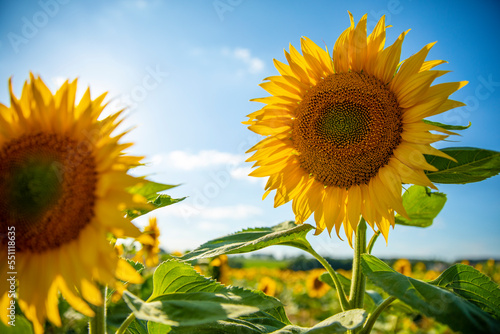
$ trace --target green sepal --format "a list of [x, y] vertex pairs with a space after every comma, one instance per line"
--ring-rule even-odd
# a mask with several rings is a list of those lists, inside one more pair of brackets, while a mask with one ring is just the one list
[[463, 130], [468, 129], [471, 125], [470, 121], [469, 124], [467, 126], [455, 125], [450, 125], [432, 121], [426, 120], [424, 118], [423, 122], [427, 124], [440, 127], [446, 130]]

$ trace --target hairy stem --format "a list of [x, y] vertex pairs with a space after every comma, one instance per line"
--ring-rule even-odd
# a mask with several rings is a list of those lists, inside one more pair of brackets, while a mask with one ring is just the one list
[[103, 305], [99, 306], [91, 306], [95, 313], [94, 317], [90, 319], [89, 324], [89, 334], [106, 334], [106, 306], [107, 286], [103, 285], [105, 286], [100, 286], [100, 290], [104, 300]]
[[350, 302], [351, 308], [363, 308], [363, 304], [365, 291], [365, 286], [366, 280], [361, 270], [361, 254], [366, 253], [366, 222], [362, 217], [358, 225], [355, 237], [352, 276], [350, 295]]

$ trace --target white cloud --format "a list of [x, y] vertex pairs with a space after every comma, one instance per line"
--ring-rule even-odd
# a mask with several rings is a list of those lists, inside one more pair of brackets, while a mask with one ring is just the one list
[[250, 50], [245, 48], [237, 48], [231, 49], [227, 48], [223, 48], [221, 52], [223, 55], [237, 60], [243, 63], [246, 67], [246, 71], [251, 74], [256, 74], [260, 73], [264, 69], [265, 65], [264, 61], [257, 57], [253, 57]]
[[249, 173], [253, 170], [252, 167], [248, 166], [249, 167], [237, 167], [231, 170], [230, 174], [233, 179], [249, 181], [249, 182], [254, 183], [255, 183], [262, 179], [260, 178], [249, 176]]
[[241, 163], [245, 160], [245, 156], [231, 153], [214, 150], [203, 150], [194, 154], [185, 151], [177, 150], [164, 155], [157, 155], [152, 158], [152, 163], [155, 165], [164, 164], [177, 169], [188, 171], [198, 169], [224, 165], [235, 166]]
[[262, 214], [262, 209], [255, 206], [239, 204], [240, 205], [212, 207], [204, 206], [199, 206], [183, 203], [179, 203], [172, 207], [170, 214], [187, 219], [195, 217], [205, 220], [221, 220], [226, 219], [239, 220], [246, 219], [250, 217], [257, 216]]
[[249, 72], [253, 74], [260, 73], [264, 68], [264, 63], [261, 59], [257, 58], [251, 58], [249, 64], [250, 62]]
[[238, 78], [241, 78], [249, 74], [257, 74], [262, 73], [265, 67], [265, 63], [261, 58], [252, 55], [251, 49], [239, 47], [226, 47], [214, 48], [192, 47], [186, 52], [190, 56], [196, 58], [196, 63], [203, 66], [210, 65], [211, 68], [219, 74], [230, 75], [234, 76], [235, 73]]
[[248, 72], [254, 74], [261, 72], [264, 68], [264, 62], [260, 59], [256, 57], [252, 57], [249, 49], [237, 48], [233, 51], [234, 58], [242, 60], [245, 64], [249, 65], [248, 66]]
[[[262, 183], [263, 187], [266, 183], [268, 178], [251, 177], [249, 175], [253, 169], [249, 163], [244, 163], [247, 157], [242, 154], [236, 154], [214, 150], [203, 150], [196, 153], [192, 153], [185, 151], [177, 150], [169, 153], [157, 154], [151, 157], [147, 163], [149, 170], [160, 170], [164, 172], [167, 169], [173, 169], [185, 172], [193, 172], [205, 169], [209, 171], [208, 175], [211, 179], [211, 182], [215, 182], [220, 187], [225, 187], [230, 180], [246, 181], [253, 184]], [[143, 171], [139, 168], [137, 170], [138, 174], [133, 175], [142, 175]], [[136, 172], [135, 169], [132, 173]]]

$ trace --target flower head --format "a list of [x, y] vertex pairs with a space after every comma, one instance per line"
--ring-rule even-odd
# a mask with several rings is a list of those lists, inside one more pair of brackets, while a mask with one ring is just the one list
[[211, 276], [218, 281], [224, 284], [227, 284], [229, 275], [230, 268], [228, 264], [228, 259], [227, 255], [223, 254], [215, 258], [210, 262], [210, 266]]
[[[15, 270], [18, 284], [17, 301], [24, 314], [33, 324], [35, 333], [41, 333], [46, 319], [59, 326], [61, 321], [58, 309], [58, 292], [62, 295], [74, 309], [88, 316], [95, 315], [88, 303], [99, 305], [103, 303], [103, 298], [95, 282], [115, 287], [118, 279], [136, 283], [141, 281], [140, 275], [124, 260], [119, 258], [107, 238], [107, 234], [111, 233], [118, 237], [128, 236], [137, 237], [141, 233], [124, 215], [122, 210], [128, 206], [140, 207], [145, 204], [145, 197], [131, 195], [124, 189], [141, 181], [127, 174], [130, 168], [138, 165], [141, 158], [124, 154], [124, 150], [132, 144], [118, 142], [124, 134], [112, 135], [120, 121], [121, 111], [100, 120], [105, 94], [92, 100], [88, 89], [78, 104], [75, 100], [77, 81], [65, 82], [54, 95], [41, 79], [31, 75], [31, 79], [25, 83], [20, 98], [16, 97], [10, 84], [10, 107], [0, 103], [0, 226], [1, 236], [7, 236], [7, 231], [15, 230], [15, 247], [4, 237], [0, 238], [0, 270], [4, 274]], [[6, 307], [10, 302], [6, 280], [2, 278], [0, 285], [1, 320], [7, 323]], [[7, 267], [7, 252], [15, 252], [15, 268]]]
[[406, 259], [398, 259], [394, 264], [393, 266], [394, 270], [406, 276], [411, 276], [412, 274], [412, 267], [410, 261]]
[[158, 227], [156, 217], [151, 217], [149, 220], [149, 225], [144, 228], [143, 235], [138, 238], [138, 241], [142, 243], [142, 247], [136, 254], [133, 259], [135, 261], [139, 261], [143, 263], [148, 267], [155, 267], [159, 262], [159, 256], [160, 250], [159, 246], [160, 242], [159, 241], [160, 231]]
[[306, 281], [306, 286], [309, 297], [314, 298], [320, 298], [326, 294], [330, 289], [329, 285], [320, 280], [319, 278], [325, 271], [322, 269], [313, 269], [309, 271]]
[[265, 293], [266, 295], [271, 296], [275, 296], [276, 294], [277, 283], [274, 279], [268, 276], [263, 276], [259, 281], [257, 289]]
[[351, 26], [342, 33], [335, 44], [332, 55], [305, 37], [301, 39], [301, 53], [292, 46], [285, 53], [288, 64], [275, 60], [275, 66], [281, 75], [268, 77], [260, 86], [272, 95], [254, 100], [265, 104], [263, 108], [250, 114], [247, 123], [250, 130], [266, 137], [247, 152], [255, 152], [247, 161], [254, 161], [257, 168], [249, 175], [259, 177], [269, 177], [264, 198], [275, 189], [275, 207], [290, 201], [298, 223], [302, 223], [314, 214], [317, 235], [327, 228], [330, 234], [334, 227], [338, 236], [342, 225], [350, 243], [361, 216], [374, 228], [379, 229], [387, 240], [390, 225], [394, 226], [394, 212], [408, 217], [401, 201], [402, 183], [410, 183], [435, 188], [423, 171], [436, 169], [425, 160], [424, 154], [450, 157], [429, 145], [445, 138], [452, 133], [440, 127], [424, 123], [424, 119], [464, 104], [448, 99], [449, 95], [464, 86], [467, 82], [455, 82], [431, 85], [435, 79], [447, 72], [431, 69], [446, 61], [425, 59], [434, 42], [429, 44], [400, 64], [401, 47], [407, 32], [403, 32], [393, 44], [384, 49], [386, 28], [383, 16], [368, 37], [366, 27], [367, 15], [363, 16], [356, 26], [350, 12]]

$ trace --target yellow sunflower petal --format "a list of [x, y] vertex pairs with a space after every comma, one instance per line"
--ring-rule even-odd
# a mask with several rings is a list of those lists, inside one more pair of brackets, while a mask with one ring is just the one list
[[[322, 196], [324, 187], [319, 183], [312, 178], [309, 179], [310, 184], [308, 188], [301, 194], [302, 198], [302, 201], [294, 201], [293, 203], [296, 208], [294, 212], [296, 216], [296, 223], [300, 224], [306, 221], [310, 217], [312, 213], [316, 211], [318, 207], [322, 204]], [[294, 202], [298, 202], [297, 206]], [[321, 228], [324, 229], [324, 227]]]
[[367, 13], [361, 19], [354, 30], [352, 34], [352, 39], [350, 42], [350, 46], [351, 70], [356, 71], [361, 71], [364, 67], [367, 59], [367, 33], [366, 29]]
[[391, 90], [398, 94], [402, 89], [406, 88], [405, 83], [409, 81], [410, 77], [420, 72], [420, 70], [430, 49], [437, 43], [435, 41], [434, 43], [430, 43], [423, 47], [419, 52], [405, 60], [396, 74], [390, 84]]
[[378, 78], [384, 83], [389, 83], [395, 74], [396, 69], [399, 62], [401, 51], [402, 44], [405, 36], [408, 31], [401, 34], [398, 38], [394, 44], [385, 49], [381, 52], [376, 60], [377, 64], [375, 68], [374, 75]]
[[343, 216], [344, 210], [342, 200], [344, 196], [344, 191], [336, 187], [327, 187], [325, 190], [325, 198], [323, 210], [325, 224], [330, 234], [331, 232], [334, 226], [335, 226], [337, 234], [338, 236], [338, 229], [341, 225], [337, 223], [339, 216]]

